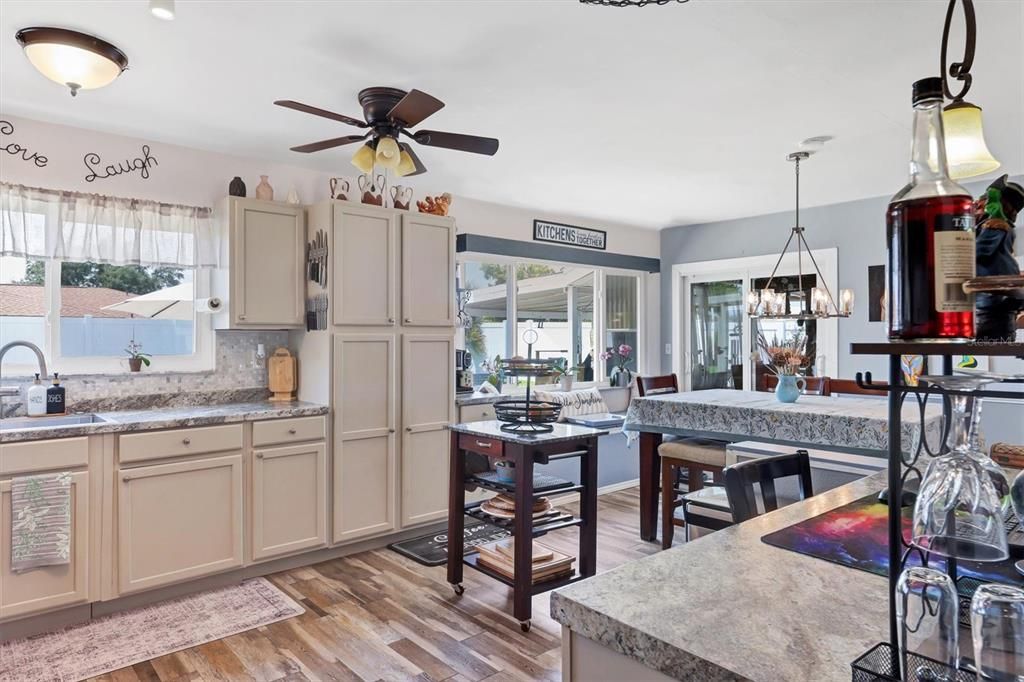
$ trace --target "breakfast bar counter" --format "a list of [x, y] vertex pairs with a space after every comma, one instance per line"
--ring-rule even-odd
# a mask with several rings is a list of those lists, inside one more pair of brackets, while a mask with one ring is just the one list
[[850, 663], [875, 644], [888, 639], [886, 578], [765, 544], [761, 537], [883, 489], [885, 474], [876, 474], [669, 550], [631, 562], [587, 580], [557, 590], [551, 597], [551, 616], [563, 625], [563, 668], [566, 680], [783, 680], [848, 681], [851, 677]]

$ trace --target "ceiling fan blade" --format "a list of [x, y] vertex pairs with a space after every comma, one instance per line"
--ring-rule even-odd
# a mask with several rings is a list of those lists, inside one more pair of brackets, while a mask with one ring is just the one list
[[276, 105], [326, 118], [362, 128], [368, 127], [364, 121], [354, 118], [315, 107], [290, 100], [278, 100], [273, 103]]
[[364, 140], [369, 135], [349, 135], [340, 137], [324, 140], [290, 148], [293, 152], [309, 153], [332, 148]]
[[499, 140], [495, 139], [462, 134], [424, 130], [420, 130], [412, 135], [415, 140], [421, 144], [487, 155], [494, 155], [499, 148]]
[[413, 127], [438, 111], [445, 106], [443, 102], [419, 90], [413, 89], [406, 94], [391, 110], [388, 114], [388, 118], [402, 122], [407, 127]]
[[399, 144], [401, 149], [409, 154], [415, 166], [416, 170], [404, 177], [409, 177], [421, 174], [427, 170], [410, 145], [404, 142]]

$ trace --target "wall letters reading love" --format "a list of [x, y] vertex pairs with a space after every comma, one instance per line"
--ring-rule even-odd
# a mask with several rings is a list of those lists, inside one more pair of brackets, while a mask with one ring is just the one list
[[[20, 157], [23, 161], [31, 163], [40, 168], [45, 167], [48, 162], [48, 158], [37, 153], [33, 152], [17, 143], [10, 142], [0, 148], [4, 151], [13, 156]], [[6, 136], [14, 134], [14, 126], [8, 121], [4, 120], [0, 120], [0, 135]]]
[[95, 153], [88, 153], [83, 157], [83, 161], [89, 172], [84, 179], [88, 182], [117, 176], [123, 174], [139, 171], [142, 179], [148, 179], [150, 175], [149, 168], [158, 165], [157, 159], [150, 154], [150, 146], [142, 144], [142, 156], [137, 157], [123, 161], [119, 161], [116, 165], [112, 164], [106, 165], [100, 172], [97, 168], [101, 162], [100, 156]]

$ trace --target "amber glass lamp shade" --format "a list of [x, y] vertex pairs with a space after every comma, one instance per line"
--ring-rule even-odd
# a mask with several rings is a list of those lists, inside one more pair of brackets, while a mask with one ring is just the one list
[[363, 145], [356, 151], [351, 160], [353, 165], [358, 169], [364, 173], [370, 173], [373, 171], [376, 154], [375, 150], [368, 143]]
[[65, 29], [45, 27], [34, 27], [19, 30], [16, 37], [30, 63], [47, 78], [69, 88], [73, 97], [80, 90], [90, 90], [106, 86], [115, 80], [128, 66], [127, 57], [121, 50], [109, 43], [90, 35]]
[[395, 171], [398, 176], [403, 177], [416, 172], [416, 166], [410, 154], [404, 150], [402, 150], [399, 158], [399, 162]]
[[961, 101], [957, 101], [945, 108], [942, 113], [946, 152], [950, 176], [955, 179], [973, 177], [994, 171], [1000, 167], [1000, 162], [993, 157], [985, 141], [982, 123], [982, 110], [975, 105]]
[[391, 170], [395, 170], [399, 165], [400, 161], [400, 149], [397, 142], [392, 137], [383, 136], [378, 141], [376, 149], [376, 164]]

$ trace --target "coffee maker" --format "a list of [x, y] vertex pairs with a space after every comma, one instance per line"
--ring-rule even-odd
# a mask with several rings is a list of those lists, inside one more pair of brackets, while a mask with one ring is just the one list
[[459, 349], [455, 351], [455, 377], [456, 393], [463, 393], [474, 391], [473, 380], [473, 373], [471, 368], [472, 360], [471, 354], [468, 351]]

